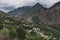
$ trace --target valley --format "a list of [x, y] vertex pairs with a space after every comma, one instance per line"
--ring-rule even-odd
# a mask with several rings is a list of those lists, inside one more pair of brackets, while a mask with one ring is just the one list
[[38, 3], [31, 7], [30, 6], [26, 6], [19, 8], [7, 13], [5, 13], [1, 11], [0, 12], [0, 40], [60, 40], [60, 2], [59, 2], [55, 4], [50, 8], [46, 8], [42, 6], [42, 5]]

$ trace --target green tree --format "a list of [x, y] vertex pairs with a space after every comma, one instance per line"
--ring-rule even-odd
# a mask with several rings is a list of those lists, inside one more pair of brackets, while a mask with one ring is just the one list
[[33, 16], [32, 19], [34, 23], [39, 24], [40, 23], [39, 16]]
[[21, 27], [19, 28], [17, 28], [16, 33], [17, 31], [17, 36], [19, 39], [20, 40], [24, 40], [25, 38], [25, 32], [23, 28]]
[[0, 30], [3, 29], [3, 26], [1, 22], [0, 25]]

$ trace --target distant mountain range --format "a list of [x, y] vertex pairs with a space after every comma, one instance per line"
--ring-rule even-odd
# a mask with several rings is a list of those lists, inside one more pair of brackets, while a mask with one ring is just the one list
[[8, 15], [15, 17], [19, 19], [22, 18], [28, 20], [26, 21], [31, 21], [32, 17], [37, 16], [39, 17], [40, 21], [46, 24], [60, 24], [60, 2], [59, 2], [55, 4], [50, 8], [46, 8], [42, 6], [42, 5], [38, 3], [33, 6], [24, 6], [16, 9], [8, 13]]

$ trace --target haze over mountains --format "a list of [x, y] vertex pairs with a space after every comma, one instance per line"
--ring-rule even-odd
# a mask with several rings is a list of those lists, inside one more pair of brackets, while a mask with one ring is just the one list
[[38, 3], [33, 6], [24, 6], [14, 10], [8, 13], [8, 15], [15, 17], [19, 19], [23, 18], [24, 19], [29, 20], [27, 21], [31, 21], [32, 17], [37, 16], [39, 17], [40, 21], [41, 21], [46, 24], [60, 24], [60, 13], [59, 15], [60, 11], [59, 12], [60, 8], [60, 2], [58, 2], [51, 7], [52, 8], [47, 8], [43, 7], [40, 3]]

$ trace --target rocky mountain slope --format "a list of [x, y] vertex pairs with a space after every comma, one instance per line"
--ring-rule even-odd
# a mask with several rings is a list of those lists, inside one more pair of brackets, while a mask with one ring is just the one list
[[60, 2], [59, 2], [55, 4], [44, 13], [41, 17], [42, 19], [41, 18], [42, 22], [44, 22], [48, 24], [60, 24]]
[[[26, 19], [28, 20], [31, 21], [32, 17], [34, 17], [34, 16], [38, 16], [41, 22], [45, 23], [45, 24], [60, 24], [60, 2], [58, 2], [52, 6], [51, 8], [46, 8], [44, 7], [42, 5], [38, 3], [28, 9], [28, 10], [26, 9], [27, 11], [24, 12], [24, 11], [22, 11], [23, 13], [21, 14], [21, 12], [19, 11], [18, 12], [13, 11], [13, 13], [10, 12], [11, 14], [14, 15], [14, 17], [21, 19], [20, 18]], [[14, 13], [16, 13], [16, 15]], [[16, 10], [17, 11], [18, 9]], [[18, 13], [19, 12], [19, 13]]]

